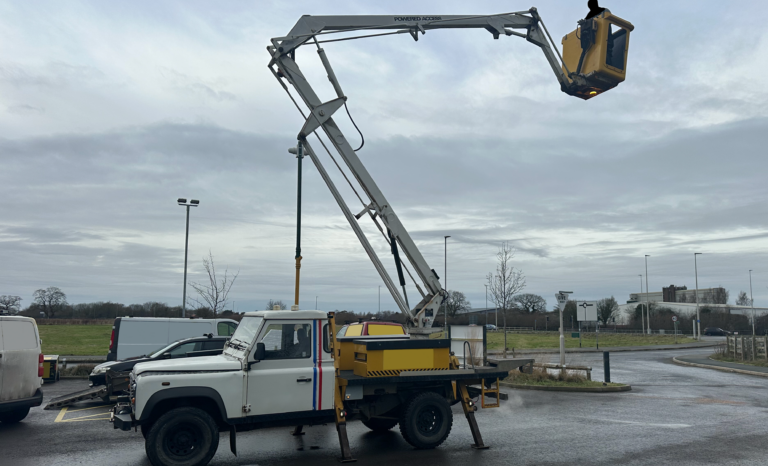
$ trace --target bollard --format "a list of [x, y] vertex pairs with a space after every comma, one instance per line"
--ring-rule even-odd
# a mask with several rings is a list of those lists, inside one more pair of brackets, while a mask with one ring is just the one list
[[610, 376], [610, 367], [609, 352], [605, 351], [607, 352], [603, 352], [604, 374], [604, 379], [605, 383], [611, 383]]

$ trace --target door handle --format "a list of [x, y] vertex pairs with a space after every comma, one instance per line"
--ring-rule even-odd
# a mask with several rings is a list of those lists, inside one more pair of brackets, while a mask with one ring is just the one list
[[303, 378], [298, 378], [297, 381], [299, 383], [306, 382], [310, 382], [313, 380], [310, 378], [305, 377]]

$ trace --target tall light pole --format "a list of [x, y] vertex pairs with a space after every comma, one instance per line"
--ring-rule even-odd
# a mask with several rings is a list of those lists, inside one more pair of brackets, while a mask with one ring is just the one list
[[316, 301], [315, 310], [318, 310], [318, 296], [316, 296]]
[[645, 255], [645, 264], [646, 272], [645, 276], [646, 280], [646, 305], [648, 325], [648, 334], [651, 334], [650, 319], [649, 295], [648, 277], [647, 264], [647, 258], [651, 256], [649, 255]]
[[[645, 332], [644, 316], [644, 312], [642, 308], [641, 309], [641, 334]], [[640, 293], [638, 296], [638, 301], [640, 301], [642, 293], [643, 285], [642, 283], [643, 279], [643, 275], [639, 273], [640, 281]]]
[[750, 282], [750, 302], [752, 310], [753, 338], [755, 335], [755, 315], [753, 298], [752, 291], [752, 285], [751, 274], [752, 270], [750, 268], [749, 272]]
[[701, 338], [701, 334], [700, 315], [699, 309], [698, 288], [697, 263], [697, 256], [703, 253], [694, 253], [695, 267], [695, 284], [696, 288], [695, 292], [696, 306], [696, 320], [697, 322], [695, 327], [697, 332], [697, 338], [700, 342]]
[[197, 207], [199, 204], [199, 200], [191, 200], [187, 204], [187, 199], [183, 198], [177, 199], [178, 205], [186, 207], [186, 224], [185, 247], [184, 270], [183, 298], [182, 309], [182, 318], [185, 318], [186, 304], [186, 297], [187, 275], [188, 251], [189, 223], [189, 219], [190, 207]]
[[487, 327], [488, 323], [488, 305], [487, 307], [488, 301], [488, 295], [487, 297], [488, 290], [487, 286], [489, 285], [485, 284], [485, 310], [486, 324]]
[[565, 372], [565, 353], [564, 332], [563, 315], [563, 311], [567, 303], [569, 294], [573, 294], [573, 291], [560, 291], [556, 294], [556, 298], [558, 303], [560, 322], [560, 334], [559, 338], [560, 358], [560, 362], [561, 372], [564, 376]]
[[[449, 293], [448, 289], [447, 278], [447, 239], [452, 236], [446, 235], [444, 238], [445, 245], [444, 248], [444, 268], [445, 286], [446, 292]], [[447, 302], [445, 305], [445, 326], [447, 329]], [[448, 299], [450, 296], [448, 293]]]
[[381, 312], [380, 299], [381, 294], [380, 293], [381, 287], [379, 284], [378, 289], [378, 310], [379, 314]]

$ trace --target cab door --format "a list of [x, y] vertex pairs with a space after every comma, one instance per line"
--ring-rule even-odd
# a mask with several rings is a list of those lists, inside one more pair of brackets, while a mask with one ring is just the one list
[[[313, 406], [317, 401], [315, 392], [316, 384], [313, 357], [313, 349], [315, 345], [312, 320], [268, 320], [263, 327], [256, 341], [264, 343], [266, 351], [264, 359], [258, 362], [251, 362], [247, 375], [247, 387], [246, 404], [251, 406], [249, 416], [313, 411]], [[249, 357], [249, 361], [253, 361], [253, 352]]]

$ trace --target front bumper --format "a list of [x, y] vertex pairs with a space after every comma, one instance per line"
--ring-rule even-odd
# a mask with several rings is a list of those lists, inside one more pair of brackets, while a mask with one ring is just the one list
[[113, 428], [125, 431], [129, 431], [138, 425], [133, 416], [133, 413], [130, 404], [124, 403], [119, 403], [113, 407], [110, 420], [113, 424]]
[[12, 411], [29, 407], [33, 407], [40, 406], [43, 400], [43, 394], [42, 390], [38, 388], [36, 392], [32, 397], [8, 401], [0, 402], [0, 412], [5, 412]]
[[98, 374], [90, 374], [89, 376], [90, 386], [97, 386], [106, 385], [106, 373], [100, 373]]

